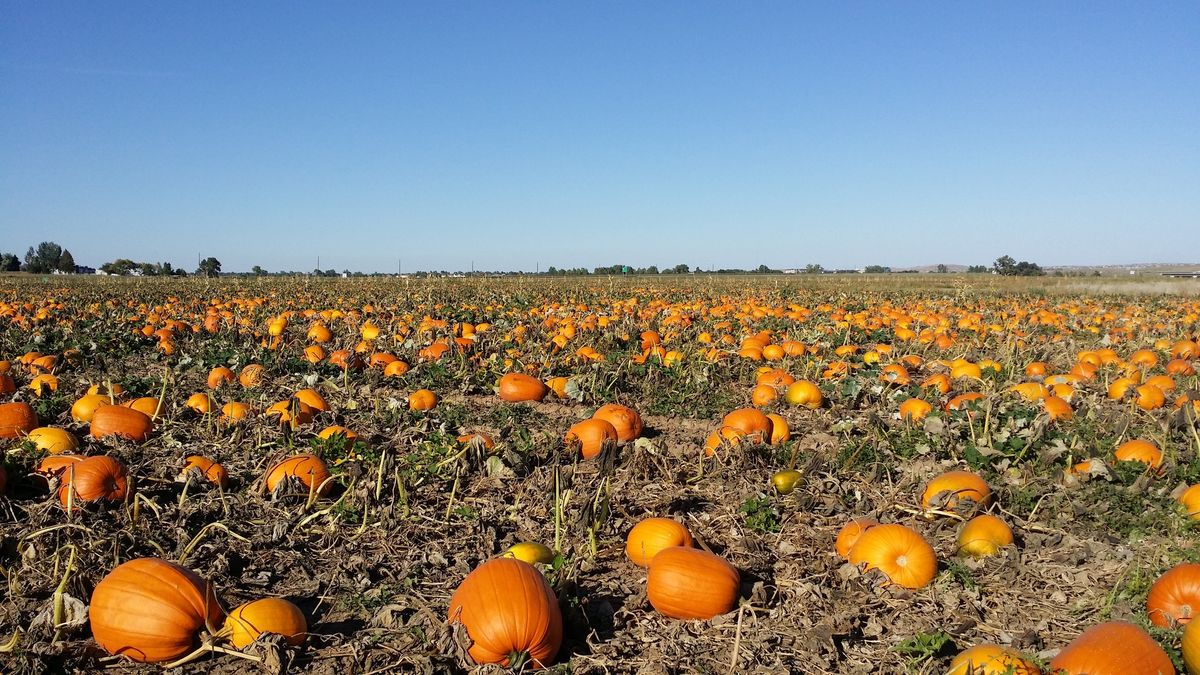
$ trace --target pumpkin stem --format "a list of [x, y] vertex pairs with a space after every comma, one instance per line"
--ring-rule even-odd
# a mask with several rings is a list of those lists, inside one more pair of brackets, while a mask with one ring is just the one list
[[518, 652], [514, 651], [509, 653], [508, 660], [508, 668], [516, 673], [522, 671], [529, 660], [529, 653], [525, 651]]

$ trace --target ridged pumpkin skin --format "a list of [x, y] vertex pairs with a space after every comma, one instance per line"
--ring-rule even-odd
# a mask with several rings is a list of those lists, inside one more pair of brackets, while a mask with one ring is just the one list
[[631, 408], [618, 404], [607, 404], [602, 406], [594, 413], [593, 418], [608, 421], [616, 430], [620, 442], [625, 443], [636, 439], [641, 436], [643, 429], [643, 423], [639, 414]]
[[1014, 540], [1012, 532], [1008, 525], [998, 518], [989, 514], [981, 514], [967, 522], [961, 530], [958, 539], [959, 552], [976, 557], [984, 557], [994, 555], [1002, 548], [1012, 544]]
[[206, 481], [224, 489], [228, 481], [227, 470], [219, 463], [207, 457], [199, 455], [191, 455], [185, 458], [185, 465], [180, 473], [181, 477], [186, 476], [188, 472], [194, 469], [200, 473]]
[[549, 391], [548, 387], [539, 380], [531, 376], [521, 373], [508, 373], [501, 377], [498, 383], [498, 394], [500, 399], [507, 402], [541, 401]]
[[126, 562], [116, 568], [97, 584], [91, 598], [89, 615], [92, 632], [97, 643], [110, 654], [123, 655], [137, 662], [160, 662], [176, 659], [196, 648], [198, 633], [208, 624], [219, 627], [224, 615], [211, 584], [190, 570], [157, 558], [142, 558]]
[[606, 443], [616, 444], [618, 439], [616, 430], [611, 423], [602, 419], [591, 418], [577, 423], [568, 430], [564, 437], [564, 443], [569, 447], [579, 446], [583, 459], [590, 459], [599, 455]]
[[302, 645], [307, 637], [307, 621], [303, 612], [295, 605], [289, 601], [281, 598], [264, 598], [243, 604], [232, 610], [225, 619], [224, 628], [229, 631], [229, 638], [234, 647], [241, 649], [252, 643], [263, 633], [271, 633], [283, 636], [289, 645], [296, 646]]
[[1040, 675], [1040, 669], [1014, 650], [996, 645], [982, 644], [967, 649], [957, 655], [952, 661], [946, 675]]
[[688, 547], [673, 547], [662, 550], [650, 562], [647, 583], [647, 596], [652, 606], [659, 612], [671, 618], [688, 620], [693, 619], [707, 620], [731, 611], [736, 607], [739, 594], [740, 576], [738, 570], [722, 558], [706, 551]]
[[292, 476], [321, 496], [327, 494], [332, 488], [332, 481], [326, 481], [330, 476], [327, 466], [319, 457], [311, 454], [300, 454], [288, 458], [278, 463], [269, 469], [265, 476], [264, 486], [267, 492], [273, 492], [280, 483], [288, 476]]
[[855, 565], [865, 564], [867, 569], [879, 569], [892, 582], [909, 589], [919, 589], [931, 582], [936, 575], [937, 561], [935, 552], [925, 539], [913, 529], [897, 524], [885, 524], [875, 526], [863, 532], [850, 550], [848, 556], [849, 562]]
[[1200, 621], [1189, 621], [1183, 632], [1181, 648], [1184, 661], [1189, 674], [1194, 675], [1200, 674]]
[[514, 558], [496, 558], [483, 563], [469, 574], [454, 592], [449, 604], [448, 621], [463, 623], [472, 642], [468, 653], [479, 664], [497, 663], [506, 666], [510, 666], [510, 658], [522, 653], [528, 654], [527, 664], [536, 669], [552, 664], [562, 642], [562, 619], [556, 596], [540, 572], [530, 565]]
[[117, 459], [107, 456], [92, 456], [66, 465], [58, 493], [59, 501], [64, 507], [69, 509], [82, 503], [101, 500], [118, 501], [125, 499], [128, 488], [128, 475], [126, 467]]
[[769, 443], [772, 433], [772, 421], [762, 412], [753, 408], [742, 408], [728, 413], [722, 420], [722, 427], [732, 428], [741, 432], [746, 440], [753, 443]]
[[1062, 672], [1066, 675], [1174, 675], [1176, 671], [1167, 654], [1149, 635], [1132, 623], [1121, 621], [1113, 621], [1091, 627], [1065, 647], [1050, 663], [1049, 672], [1056, 673]]
[[693, 546], [693, 539], [685, 526], [672, 519], [655, 517], [642, 520], [631, 529], [627, 537], [626, 553], [632, 562], [641, 567], [648, 567], [655, 556], [663, 550], [676, 546], [689, 547]]
[[1193, 617], [1200, 612], [1200, 564], [1187, 563], [1176, 566], [1159, 577], [1152, 586], [1147, 596], [1147, 611], [1152, 624], [1162, 627], [1170, 627], [1190, 623]]
[[29, 404], [22, 402], [15, 402], [11, 403], [0, 404], [0, 438], [16, 438], [26, 434], [35, 429], [39, 426], [37, 415]]
[[149, 416], [135, 409], [122, 406], [102, 405], [94, 413], [90, 426], [90, 434], [93, 438], [100, 439], [110, 436], [115, 436], [136, 442], [145, 442], [153, 428], [153, 423]]
[[76, 422], [83, 423], [90, 423], [95, 412], [100, 406], [113, 404], [113, 400], [106, 394], [86, 394], [75, 401], [71, 409], [71, 416]]
[[877, 520], [865, 518], [851, 520], [840, 529], [836, 537], [835, 544], [835, 548], [838, 554], [844, 558], [847, 558], [851, 549], [865, 531], [880, 524]]

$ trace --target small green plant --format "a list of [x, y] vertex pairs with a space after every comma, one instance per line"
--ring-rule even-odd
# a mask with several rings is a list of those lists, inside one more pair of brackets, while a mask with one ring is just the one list
[[950, 651], [953, 646], [952, 640], [949, 634], [943, 631], [938, 631], [931, 633], [921, 632], [901, 642], [895, 647], [894, 651], [908, 658], [910, 666], [915, 666], [930, 660]]
[[740, 510], [745, 516], [745, 524], [750, 530], [765, 534], [778, 531], [780, 527], [778, 517], [769, 497], [763, 496], [749, 497], [741, 506]]

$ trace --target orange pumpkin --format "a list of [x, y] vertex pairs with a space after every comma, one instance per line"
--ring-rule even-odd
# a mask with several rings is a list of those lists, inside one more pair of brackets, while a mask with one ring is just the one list
[[1162, 407], [1165, 402], [1165, 392], [1160, 388], [1152, 384], [1142, 384], [1135, 389], [1135, 405], [1139, 408], [1149, 411]]
[[754, 386], [751, 392], [751, 401], [753, 405], [761, 407], [768, 406], [777, 400], [779, 396], [778, 392], [773, 386], [766, 384], [759, 384]]
[[823, 403], [823, 396], [818, 386], [813, 382], [806, 380], [798, 380], [788, 386], [784, 396], [785, 400], [791, 405], [796, 406], [803, 406], [812, 409], [816, 409], [821, 407]]
[[315, 411], [326, 412], [330, 412], [330, 407], [326, 400], [320, 393], [315, 390], [310, 388], [298, 390], [294, 395], [294, 397], [311, 408]]
[[1177, 497], [1177, 501], [1184, 507], [1187, 517], [1192, 520], [1200, 520], [1200, 483], [1189, 487], [1185, 490]]
[[228, 481], [227, 470], [219, 463], [207, 457], [199, 455], [191, 455], [185, 458], [185, 465], [179, 475], [184, 478], [189, 472], [194, 470], [211, 483], [221, 488], [225, 488]]
[[1050, 671], [1064, 675], [1175, 675], [1174, 666], [1165, 652], [1147, 633], [1130, 622], [1113, 621], [1091, 627], [1061, 650], [1049, 665]]
[[659, 612], [671, 618], [707, 620], [729, 612], [736, 607], [740, 585], [740, 576], [737, 569], [717, 555], [695, 548], [678, 546], [664, 549], [650, 561], [647, 582], [647, 596], [652, 606]]
[[838, 554], [844, 558], [848, 557], [850, 550], [858, 540], [864, 532], [873, 527], [879, 525], [878, 521], [872, 519], [863, 518], [859, 519], [854, 519], [846, 523], [839, 531], [835, 540], [835, 548]]
[[[1073, 412], [1069, 403], [1063, 398], [1056, 395], [1052, 395], [1043, 399], [1043, 406], [1050, 419], [1055, 421], [1059, 420], [1070, 421], [1073, 417]], [[1055, 385], [1059, 387], [1064, 385]]]
[[438, 401], [438, 396], [433, 391], [426, 389], [419, 389], [411, 394], [408, 399], [409, 408], [413, 410], [424, 411], [430, 410], [436, 406]]
[[215, 629], [219, 626], [224, 615], [211, 583], [189, 570], [158, 558], [139, 558], [121, 564], [101, 580], [94, 589], [88, 610], [92, 633], [97, 643], [110, 654], [124, 656], [134, 661], [154, 663], [176, 659], [192, 651], [197, 645], [198, 634], [205, 626]]
[[101, 405], [94, 413], [90, 426], [90, 434], [93, 438], [102, 439], [111, 436], [115, 436], [136, 442], [144, 442], [149, 436], [153, 428], [153, 423], [150, 417], [135, 409], [111, 405]]
[[237, 379], [243, 388], [251, 388], [259, 386], [263, 382], [265, 370], [263, 366], [258, 364], [247, 364], [241, 371]]
[[721, 424], [722, 428], [731, 428], [741, 432], [743, 439], [753, 443], [769, 443], [772, 432], [772, 422], [765, 414], [755, 408], [742, 408], [733, 411], [724, 416]]
[[967, 649], [959, 653], [952, 661], [946, 675], [1040, 675], [1041, 671], [1038, 667], [1015, 650], [991, 644], [980, 644]]
[[913, 423], [918, 422], [925, 418], [932, 410], [932, 405], [924, 400], [916, 398], [910, 398], [901, 403], [899, 407], [900, 418], [907, 422]]
[[305, 486], [320, 496], [326, 495], [333, 487], [331, 476], [324, 461], [312, 454], [300, 454], [285, 459], [272, 466], [266, 473], [264, 479], [264, 487], [266, 492], [274, 492], [285, 479], [290, 477], [298, 480]]
[[500, 399], [507, 402], [540, 401], [545, 397], [549, 390], [547, 386], [536, 378], [522, 373], [509, 373], [502, 376], [498, 383], [498, 394]]
[[152, 397], [141, 397], [125, 403], [121, 405], [141, 412], [152, 420], [156, 418], [159, 411], [160, 405], [159, 399]]
[[914, 530], [901, 524], [885, 524], [872, 527], [861, 534], [849, 552], [848, 561], [855, 565], [865, 565], [867, 570], [878, 569], [892, 582], [909, 589], [919, 589], [931, 582], [936, 575], [937, 565], [936, 554], [926, 540]]
[[1200, 673], [1200, 621], [1190, 621], [1184, 629], [1181, 642], [1181, 649], [1184, 661], [1189, 674]]
[[607, 421], [615, 428], [619, 442], [623, 443], [631, 441], [641, 436], [643, 429], [643, 423], [639, 414], [633, 409], [623, 405], [611, 403], [602, 406], [593, 414], [593, 418]]
[[677, 546], [692, 547], [693, 539], [685, 526], [672, 519], [655, 517], [642, 520], [631, 529], [627, 537], [626, 554], [639, 567], [648, 567], [655, 556], [664, 549]]
[[1157, 469], [1161, 466], [1163, 459], [1163, 453], [1154, 443], [1141, 439], [1134, 439], [1121, 444], [1115, 451], [1115, 459], [1122, 461], [1135, 461], [1149, 465], [1152, 469]]
[[562, 619], [556, 596], [540, 572], [528, 563], [512, 558], [496, 558], [483, 563], [469, 574], [455, 591], [450, 600], [448, 621], [463, 623], [472, 642], [468, 654], [479, 664], [495, 663], [519, 671], [522, 665], [536, 669], [551, 665], [562, 643]]
[[982, 514], [965, 523], [959, 534], [958, 540], [959, 552], [976, 557], [985, 557], [995, 555], [1001, 548], [1012, 544], [1014, 540], [1012, 532], [1008, 525], [998, 518], [989, 514]]
[[118, 501], [125, 499], [128, 488], [128, 475], [126, 467], [117, 459], [107, 456], [92, 456], [66, 465], [58, 493], [59, 502], [70, 511], [78, 508], [81, 503], [101, 500]]
[[37, 428], [39, 424], [37, 415], [29, 404], [22, 402], [0, 404], [0, 438], [16, 438], [24, 435]]
[[591, 418], [577, 423], [568, 430], [564, 438], [565, 445], [569, 448], [578, 446], [584, 459], [590, 459], [600, 454], [605, 444], [615, 445], [618, 439], [617, 431], [613, 425], [604, 419]]
[[73, 452], [78, 448], [79, 442], [75, 436], [66, 430], [55, 427], [40, 427], [29, 432], [25, 440], [33, 442], [38, 449], [51, 454], [59, 454]]
[[229, 634], [230, 641], [237, 649], [242, 649], [254, 642], [261, 634], [269, 633], [283, 636], [289, 645], [298, 646], [305, 642], [307, 635], [307, 621], [305, 615], [296, 605], [285, 599], [279, 598], [264, 598], [245, 603], [232, 610], [225, 619], [224, 628]]
[[955, 470], [947, 472], [930, 481], [922, 495], [922, 505], [926, 508], [954, 508], [960, 500], [968, 500], [984, 506], [989, 500], [991, 495], [990, 487], [977, 475], [971, 472]]
[[90, 423], [95, 412], [101, 405], [110, 405], [113, 401], [107, 394], [87, 394], [81, 397], [72, 405], [70, 416], [77, 422], [82, 423]]
[[1157, 626], [1170, 627], [1190, 623], [1194, 615], [1200, 612], [1200, 564], [1187, 563], [1176, 566], [1159, 577], [1151, 587], [1147, 599], [1147, 612], [1152, 624]]
[[212, 398], [209, 394], [202, 392], [191, 394], [185, 402], [185, 407], [199, 414], [205, 415], [211, 412], [215, 404]]
[[769, 445], [776, 446], [790, 440], [790, 428], [786, 420], [780, 415], [776, 413], [772, 413], [767, 415], [772, 424]]
[[400, 360], [389, 362], [384, 368], [384, 377], [401, 377], [409, 371], [410, 367], [408, 363]]

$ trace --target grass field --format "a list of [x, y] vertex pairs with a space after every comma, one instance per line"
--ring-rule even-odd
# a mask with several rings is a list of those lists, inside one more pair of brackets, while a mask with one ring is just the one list
[[[139, 279], [0, 276], [0, 367], [13, 386], [0, 403], [29, 403], [41, 427], [63, 428], [79, 440], [78, 454], [117, 458], [127, 473], [128, 489], [112, 500], [69, 486], [71, 473], [41, 470], [48, 453], [15, 426], [3, 442], [7, 480], [0, 511], [0, 671], [14, 673], [95, 670], [118, 661], [96, 642], [86, 609], [100, 580], [125, 561], [152, 556], [180, 564], [211, 582], [226, 609], [262, 597], [286, 597], [307, 617], [307, 631], [298, 647], [268, 635], [235, 654], [217, 626], [197, 628], [191, 648], [214, 644], [181, 672], [489, 672], [471, 661], [469, 627], [446, 622], [451, 596], [471, 571], [520, 542], [540, 542], [552, 555], [536, 565], [556, 597], [564, 631], [553, 673], [942, 673], [961, 650], [987, 642], [1011, 648], [1043, 667], [1085, 628], [1122, 619], [1144, 628], [1182, 670], [1181, 627], [1152, 625], [1146, 599], [1156, 578], [1179, 563], [1200, 562], [1195, 522], [1176, 497], [1200, 480], [1197, 377], [1200, 280], [909, 275], [448, 279]], [[735, 606], [709, 620], [679, 620], [657, 612], [648, 599], [647, 572], [625, 555], [631, 527], [649, 517], [672, 518], [740, 574]], [[834, 538], [854, 518], [905, 525], [929, 544], [937, 558], [931, 581], [912, 588], [838, 554]], [[94, 436], [75, 406], [93, 385], [113, 392], [107, 403], [140, 402], [153, 419], [145, 440]], [[591, 460], [563, 435], [609, 402], [637, 411], [644, 426], [636, 439], [605, 443]], [[1015, 541], [982, 558], [959, 550], [963, 523], [986, 511], [1010, 527]], [[973, 472], [990, 487], [988, 500], [921, 499], [930, 480], [952, 469]], [[332, 476], [320, 489], [297, 475], [266, 491], [263, 475], [299, 452], [320, 457]], [[549, 384], [542, 401], [510, 402], [496, 395], [499, 378], [515, 371]], [[183, 466], [195, 454], [218, 461], [229, 475], [223, 489]], [[776, 415], [761, 437], [726, 416], [745, 407]], [[1134, 438], [1151, 442], [1158, 453], [1121, 461], [1115, 451]], [[787, 495], [773, 487], [772, 476], [792, 468], [803, 476]], [[437, 405], [415, 410], [413, 393], [433, 391]], [[210, 374], [227, 367], [235, 380], [210, 389]], [[318, 393], [328, 411], [296, 398], [306, 388]], [[821, 398], [800, 397], [795, 382], [810, 382]]]

